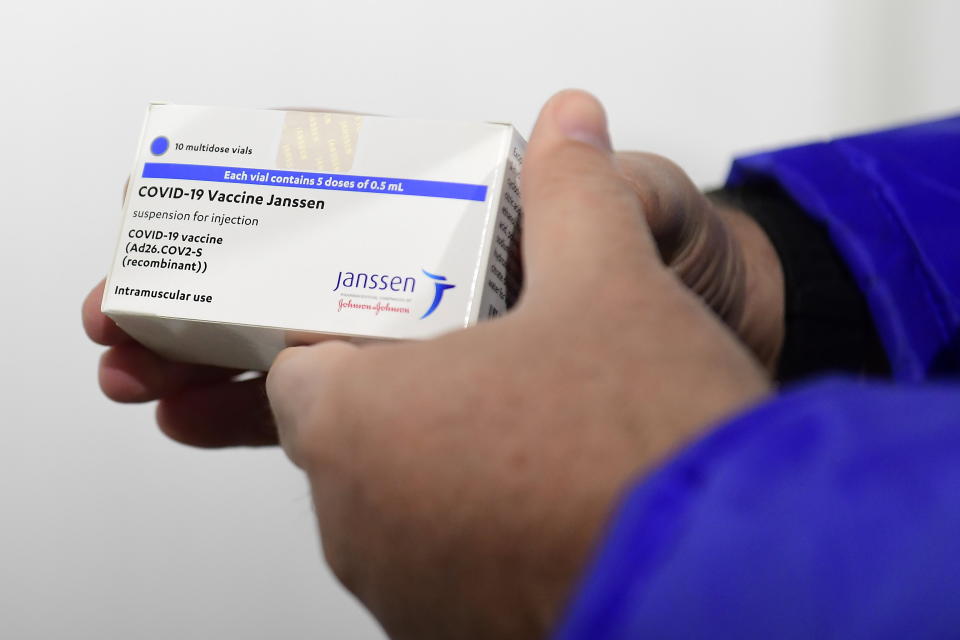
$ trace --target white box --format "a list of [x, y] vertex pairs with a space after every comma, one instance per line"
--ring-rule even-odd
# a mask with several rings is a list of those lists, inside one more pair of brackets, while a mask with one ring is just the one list
[[101, 310], [141, 343], [172, 359], [265, 371], [282, 347], [334, 336], [356, 340], [428, 338], [505, 312], [519, 291], [519, 174], [525, 143], [513, 127], [503, 124], [412, 120], [342, 114], [151, 104], [124, 203], [120, 235]]

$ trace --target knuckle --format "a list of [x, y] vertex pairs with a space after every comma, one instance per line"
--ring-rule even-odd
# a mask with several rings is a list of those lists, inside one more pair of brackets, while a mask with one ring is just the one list
[[268, 394], [272, 396], [284, 388], [292, 384], [294, 380], [308, 375], [315, 354], [311, 347], [305, 346], [286, 347], [276, 356], [267, 373], [266, 383]]
[[267, 373], [266, 382], [266, 388], [269, 397], [274, 397], [278, 389], [282, 387], [289, 374], [294, 362], [300, 356], [295, 352], [300, 347], [290, 347], [284, 349], [276, 356]]
[[296, 346], [285, 348], [278, 353], [273, 362], [268, 373], [273, 374], [287, 368], [297, 359], [303, 355], [305, 347]]
[[351, 359], [347, 357], [355, 348], [351, 345], [330, 342], [311, 346], [291, 347], [279, 353], [267, 375], [266, 390], [284, 448], [293, 462], [306, 470], [325, 465], [336, 447], [329, 446], [331, 439], [336, 440], [343, 431], [342, 423], [345, 389], [342, 383], [343, 369]]

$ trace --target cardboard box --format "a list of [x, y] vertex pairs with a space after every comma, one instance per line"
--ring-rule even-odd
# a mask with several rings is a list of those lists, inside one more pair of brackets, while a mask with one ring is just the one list
[[265, 371], [283, 347], [333, 337], [362, 340], [427, 338], [501, 314], [514, 302], [520, 287], [519, 224], [521, 215], [518, 180], [526, 142], [507, 124], [412, 120], [342, 114], [151, 104], [124, 203], [120, 235], [101, 310], [138, 341], [170, 359]]

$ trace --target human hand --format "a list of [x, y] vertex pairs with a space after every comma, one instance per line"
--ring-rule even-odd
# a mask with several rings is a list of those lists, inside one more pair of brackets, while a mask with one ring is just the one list
[[[622, 173], [641, 201], [663, 261], [726, 322], [771, 372], [775, 369], [783, 339], [783, 279], [777, 255], [763, 232], [749, 217], [731, 207], [716, 205], [700, 193], [680, 167], [663, 157], [639, 152], [619, 152], [616, 161]], [[162, 430], [175, 440], [196, 446], [276, 445], [275, 427], [266, 400], [262, 378], [239, 382], [231, 380], [238, 371], [170, 362], [139, 345], [100, 312], [103, 281], [92, 290], [83, 304], [83, 323], [92, 340], [110, 347], [101, 359], [99, 369], [100, 384], [106, 395], [120, 402], [143, 402], [159, 399], [156, 418]]]
[[525, 288], [517, 307], [503, 317], [429, 341], [357, 347], [337, 341], [282, 351], [268, 376], [267, 387], [286, 453], [305, 471], [310, 482], [325, 554], [336, 575], [374, 614], [393, 638], [532, 638], [544, 636], [554, 622], [621, 492], [629, 483], [722, 418], [757, 400], [769, 387], [762, 369], [735, 337], [662, 263], [645, 221], [663, 218], [663, 200], [646, 193], [646, 177], [635, 175], [630, 185], [616, 167], [600, 103], [582, 92], [564, 92], [546, 103], [530, 141], [523, 174]]
[[734, 207], [714, 202], [701, 193], [682, 169], [668, 159], [656, 155], [636, 152], [617, 153], [618, 166], [640, 199], [662, 259], [692, 291], [701, 297], [740, 338], [771, 373], [776, 370], [784, 337], [784, 282], [779, 257], [765, 233], [754, 220]]
[[84, 300], [82, 307], [82, 318], [85, 331], [94, 342], [109, 347], [100, 359], [98, 375], [101, 388], [108, 397], [119, 402], [134, 403], [158, 400], [156, 419], [162, 431], [175, 440], [199, 447], [254, 446], [277, 444], [277, 434], [264, 389], [265, 376], [238, 381], [234, 379], [241, 371], [169, 361], [136, 342], [100, 311], [104, 284], [101, 280]]

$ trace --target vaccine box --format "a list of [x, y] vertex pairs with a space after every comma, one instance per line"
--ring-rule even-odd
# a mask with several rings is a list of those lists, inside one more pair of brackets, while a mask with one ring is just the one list
[[101, 309], [137, 341], [171, 359], [249, 370], [266, 370], [283, 347], [334, 338], [358, 341], [424, 339], [504, 313], [515, 300], [521, 283], [519, 252], [520, 217], [519, 174], [526, 143], [511, 125], [399, 119], [350, 114], [153, 104], [149, 108], [123, 206], [120, 234]]

